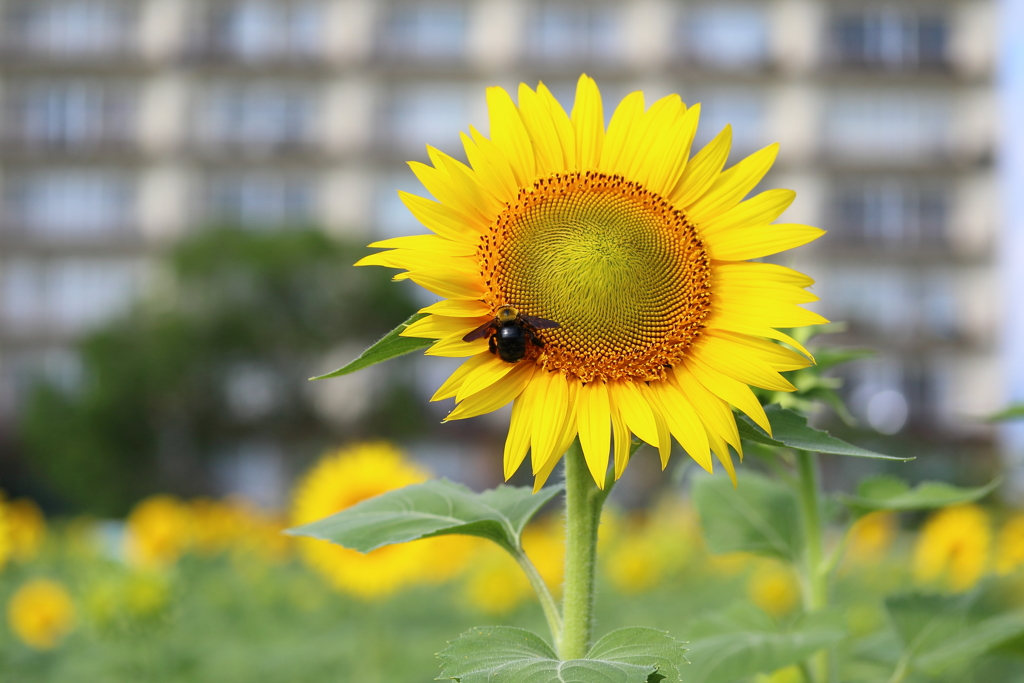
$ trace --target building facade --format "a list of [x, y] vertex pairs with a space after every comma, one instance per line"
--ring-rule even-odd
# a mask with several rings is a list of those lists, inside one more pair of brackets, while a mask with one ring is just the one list
[[483, 87], [543, 80], [568, 108], [581, 70], [598, 79], [607, 109], [628, 91], [643, 88], [651, 100], [674, 91], [703, 106], [699, 143], [731, 122], [735, 133], [732, 161], [771, 142], [781, 142], [780, 160], [763, 185], [796, 188], [798, 196], [786, 219], [826, 227], [830, 235], [798, 253], [794, 264], [816, 278], [821, 313], [850, 324], [844, 341], [881, 350], [849, 371], [848, 396], [857, 417], [884, 434], [926, 424], [956, 437], [989, 437], [978, 418], [1001, 407], [1005, 397], [997, 345], [1000, 297], [997, 268], [999, 221], [996, 172], [996, 6], [992, 0], [829, 2], [814, 0], [441, 1], [329, 0], [3, 0], [0, 4], [0, 413], [9, 421], [28, 382], [39, 373], [72, 383], [78, 370], [72, 344], [80, 334], [123, 312], [158, 279], [152, 260], [171, 243], [210, 225], [235, 224], [256, 230], [308, 224], [364, 241], [421, 230], [396, 197], [396, 189], [423, 193], [403, 162], [426, 157], [424, 143], [457, 153], [459, 130], [488, 128]]

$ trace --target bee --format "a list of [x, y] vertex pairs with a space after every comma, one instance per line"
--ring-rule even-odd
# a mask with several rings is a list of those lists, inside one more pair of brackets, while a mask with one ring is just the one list
[[464, 336], [462, 340], [469, 342], [489, 336], [489, 352], [498, 355], [504, 362], [517, 363], [525, 356], [527, 341], [541, 349], [544, 344], [537, 334], [537, 330], [561, 327], [558, 323], [550, 320], [521, 314], [514, 306], [505, 305], [498, 309], [495, 318]]

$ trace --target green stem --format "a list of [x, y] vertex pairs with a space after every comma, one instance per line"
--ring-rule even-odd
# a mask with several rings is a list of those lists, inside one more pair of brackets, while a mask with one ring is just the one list
[[557, 605], [546, 583], [522, 548], [517, 548], [512, 553], [529, 580], [536, 594], [544, 612], [554, 643], [559, 643], [562, 633], [562, 618]]
[[591, 476], [581, 448], [577, 440], [565, 455], [566, 501], [566, 558], [563, 609], [564, 626], [558, 648], [561, 659], [566, 660], [583, 658], [589, 650], [592, 632], [597, 535], [603, 504], [611, 487], [607, 485], [604, 491], [598, 488]]
[[[820, 503], [820, 487], [817, 454], [805, 451], [796, 451], [799, 474], [799, 486], [801, 514], [803, 520], [806, 543], [805, 561], [803, 569], [803, 599], [805, 612], [812, 613], [822, 610], [827, 605], [827, 575], [824, 571], [823, 552], [823, 540]], [[828, 652], [823, 650], [814, 654], [809, 663], [815, 681], [822, 683], [830, 678]]]

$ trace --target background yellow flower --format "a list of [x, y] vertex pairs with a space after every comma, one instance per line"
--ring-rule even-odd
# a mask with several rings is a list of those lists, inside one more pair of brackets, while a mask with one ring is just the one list
[[142, 501], [132, 511], [127, 520], [126, 533], [126, 553], [129, 563], [140, 568], [155, 569], [165, 568], [175, 563], [186, 549], [190, 547], [194, 537], [193, 519], [189, 507], [176, 497], [165, 495], [156, 495]]
[[919, 582], [939, 585], [955, 592], [965, 591], [974, 586], [983, 575], [988, 565], [991, 542], [991, 533], [989, 515], [984, 509], [976, 505], [961, 505], [943, 509], [931, 515], [921, 530], [914, 552], [914, 576]]
[[73, 629], [75, 621], [75, 609], [70, 595], [62, 584], [48, 579], [33, 579], [19, 587], [10, 600], [7, 611], [8, 621], [12, 631], [22, 642], [36, 649], [49, 649], [54, 647]]

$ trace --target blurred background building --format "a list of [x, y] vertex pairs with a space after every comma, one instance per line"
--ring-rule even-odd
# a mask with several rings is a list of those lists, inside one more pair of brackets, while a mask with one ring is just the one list
[[[322, 0], [3, 0], [0, 4], [0, 422], [13, 425], [28, 388], [40, 376], [72, 385], [81, 371], [74, 343], [82, 334], [128, 311], [133, 301], [162, 281], [154, 260], [172, 244], [213, 224], [239, 224], [256, 231], [310, 225], [363, 242], [422, 230], [396, 197], [396, 189], [424, 193], [403, 162], [425, 158], [425, 142], [457, 154], [459, 132], [472, 124], [487, 131], [484, 86], [543, 80], [568, 109], [581, 70], [599, 80], [608, 114], [629, 90], [645, 89], [649, 102], [672, 91], [703, 105], [699, 142], [706, 142], [727, 123], [734, 125], [734, 160], [771, 142], [781, 142], [780, 161], [763, 184], [798, 190], [787, 220], [823, 226], [831, 234], [797, 254], [795, 265], [817, 278], [821, 313], [850, 324], [840, 342], [874, 348], [879, 354], [849, 366], [845, 394], [861, 423], [882, 434], [933, 431], [942, 443], [990, 449], [992, 434], [979, 418], [1004, 406], [1006, 394], [998, 341], [1000, 315], [996, 100], [997, 18], [994, 0], [827, 2], [814, 0], [448, 1]], [[425, 394], [432, 393], [450, 368], [436, 360], [418, 376]]]

